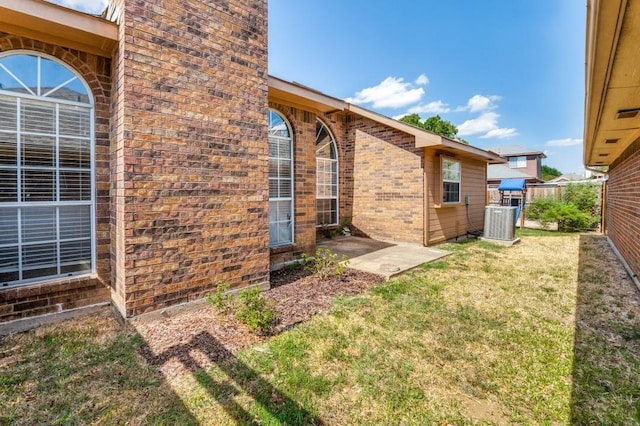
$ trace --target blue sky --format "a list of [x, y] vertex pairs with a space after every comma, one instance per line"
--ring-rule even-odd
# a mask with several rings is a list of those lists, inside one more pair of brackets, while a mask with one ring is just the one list
[[[515, 144], [545, 152], [548, 157], [544, 163], [566, 172], [582, 172], [582, 153], [584, 74], [585, 0], [539, 0], [531, 1], [493, 0], [396, 0], [392, 2], [374, 2], [367, 0], [269, 0], [269, 71], [272, 75], [309, 86], [332, 96], [348, 100], [392, 117], [416, 111], [424, 118], [437, 114], [457, 125], [461, 136], [474, 145], [484, 148], [508, 144]], [[69, 6], [95, 12], [103, 7], [105, 0], [56, 0]]]

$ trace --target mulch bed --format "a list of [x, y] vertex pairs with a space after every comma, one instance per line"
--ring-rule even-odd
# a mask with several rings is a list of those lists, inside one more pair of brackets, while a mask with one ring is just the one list
[[166, 376], [175, 376], [187, 371], [195, 371], [203, 369], [232, 357], [243, 348], [260, 343], [270, 336], [281, 332], [309, 319], [320, 312], [326, 311], [337, 297], [359, 295], [376, 285], [384, 281], [383, 277], [374, 274], [348, 269], [341, 275], [322, 280], [304, 270], [284, 269], [271, 273], [271, 289], [262, 293], [273, 302], [279, 314], [279, 321], [272, 329], [270, 335], [263, 335], [250, 331], [247, 326], [237, 321], [232, 314], [221, 313], [207, 304], [199, 304], [183, 309], [172, 311], [153, 320], [134, 320], [130, 323], [144, 339], [143, 356], [154, 365], [158, 366]]

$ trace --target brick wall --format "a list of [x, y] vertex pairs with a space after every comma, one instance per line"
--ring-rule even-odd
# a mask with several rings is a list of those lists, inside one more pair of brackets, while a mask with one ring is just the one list
[[353, 196], [352, 205], [353, 227], [360, 233], [375, 239], [423, 244], [424, 206], [424, 175], [422, 150], [415, 147], [414, 137], [366, 118], [351, 114], [348, 124], [348, 134], [345, 146], [345, 166], [352, 165], [353, 175]]
[[348, 116], [347, 114], [340, 112], [329, 114], [319, 114], [318, 118], [329, 128], [335, 139], [338, 153], [338, 162], [339, 196], [338, 200], [339, 212], [339, 223], [342, 223], [352, 218], [353, 212], [352, 206], [353, 204], [353, 144], [350, 145], [346, 143], [348, 136], [347, 124]]
[[0, 322], [60, 311], [109, 301], [108, 287], [110, 276], [109, 200], [109, 105], [111, 93], [110, 72], [111, 60], [94, 55], [0, 32], [0, 52], [20, 49], [43, 53], [57, 58], [75, 70], [88, 84], [94, 97], [96, 122], [95, 133], [96, 217], [96, 258], [97, 275], [89, 278], [57, 279], [35, 284], [0, 290]]
[[268, 282], [269, 266], [267, 144], [267, 12], [265, 0], [233, 0], [222, 2], [199, 0], [125, 0], [121, 30], [120, 54], [114, 66], [117, 98], [114, 103], [112, 164], [116, 170], [113, 199], [112, 236], [114, 243], [114, 302], [122, 314], [127, 317], [198, 298], [215, 288], [217, 281], [227, 282], [233, 288]]
[[609, 170], [609, 178], [606, 184], [606, 227], [608, 235], [635, 274], [640, 274], [640, 140], [636, 140], [611, 166]]

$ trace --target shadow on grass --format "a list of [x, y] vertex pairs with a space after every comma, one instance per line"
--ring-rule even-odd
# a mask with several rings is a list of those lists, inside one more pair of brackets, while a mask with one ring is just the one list
[[180, 425], [197, 424], [197, 420], [162, 378], [156, 370], [138, 356], [138, 351], [144, 344], [142, 338], [136, 334], [123, 332], [107, 308], [99, 313], [0, 338], [0, 425], [81, 424], [131, 424]]
[[191, 351], [199, 351], [205, 354], [230, 379], [239, 387], [243, 389], [260, 407], [276, 420], [283, 424], [306, 425], [323, 425], [322, 421], [259, 375], [225, 348], [215, 337], [205, 331], [193, 336], [189, 343], [175, 345], [159, 354], [154, 354], [148, 346], [143, 347], [142, 353], [149, 363], [156, 366], [160, 366], [175, 358], [181, 362], [185, 368], [191, 372], [199, 384], [213, 397], [217, 400], [227, 413], [231, 417], [239, 424], [254, 424], [257, 420], [256, 416], [250, 413], [232, 398], [238, 392], [233, 386], [217, 381], [204, 371], [197, 361], [191, 355]]
[[571, 398], [571, 422], [576, 425], [591, 424], [640, 424], [640, 327], [640, 294], [611, 249], [604, 234], [583, 234], [580, 238], [572, 380], [573, 386]]

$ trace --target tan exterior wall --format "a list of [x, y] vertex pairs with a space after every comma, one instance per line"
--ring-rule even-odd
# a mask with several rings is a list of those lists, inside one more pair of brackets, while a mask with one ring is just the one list
[[353, 197], [352, 206], [353, 226], [357, 232], [375, 239], [423, 244], [424, 204], [424, 177], [422, 155], [422, 150], [415, 148], [414, 137], [366, 118], [354, 115], [350, 117], [348, 124], [348, 136], [345, 149], [346, 162], [353, 165]]
[[[461, 203], [442, 205], [439, 201], [441, 200], [440, 153], [436, 150], [426, 148], [425, 153], [425, 162], [427, 173], [428, 208], [427, 213], [427, 245], [435, 244], [466, 235], [468, 231], [482, 230], [484, 225], [484, 209], [486, 201], [486, 162], [473, 160], [467, 158], [454, 156], [450, 158], [460, 161], [461, 165]], [[465, 203], [465, 196], [470, 196], [470, 203], [467, 209]]]
[[[526, 167], [522, 168], [516, 168], [514, 169], [527, 175], [535, 177], [541, 180], [541, 158], [537, 155], [527, 155]], [[508, 162], [506, 165], [508, 168]]]
[[96, 276], [67, 279], [58, 279], [6, 289], [0, 289], [0, 322], [67, 310], [109, 301], [110, 268], [109, 199], [110, 182], [109, 155], [109, 107], [111, 92], [110, 69], [112, 63], [109, 59], [52, 45], [31, 39], [0, 33], [0, 53], [18, 49], [48, 54], [60, 60], [75, 70], [88, 84], [94, 97], [96, 122], [95, 127], [95, 147], [96, 209], [96, 266], [97, 272]]
[[606, 184], [606, 209], [605, 213], [607, 234], [636, 275], [640, 274], [640, 139], [631, 145], [609, 168], [609, 178]]
[[267, 13], [265, 0], [236, 0], [213, 2], [201, 0], [136, 2], [125, 0], [119, 54], [114, 67], [117, 95], [114, 101], [112, 164], [116, 170], [111, 233], [115, 242], [114, 263], [114, 302], [122, 315], [128, 317], [199, 298], [216, 287], [217, 282], [226, 282], [234, 288], [268, 283], [269, 266], [267, 144]]

